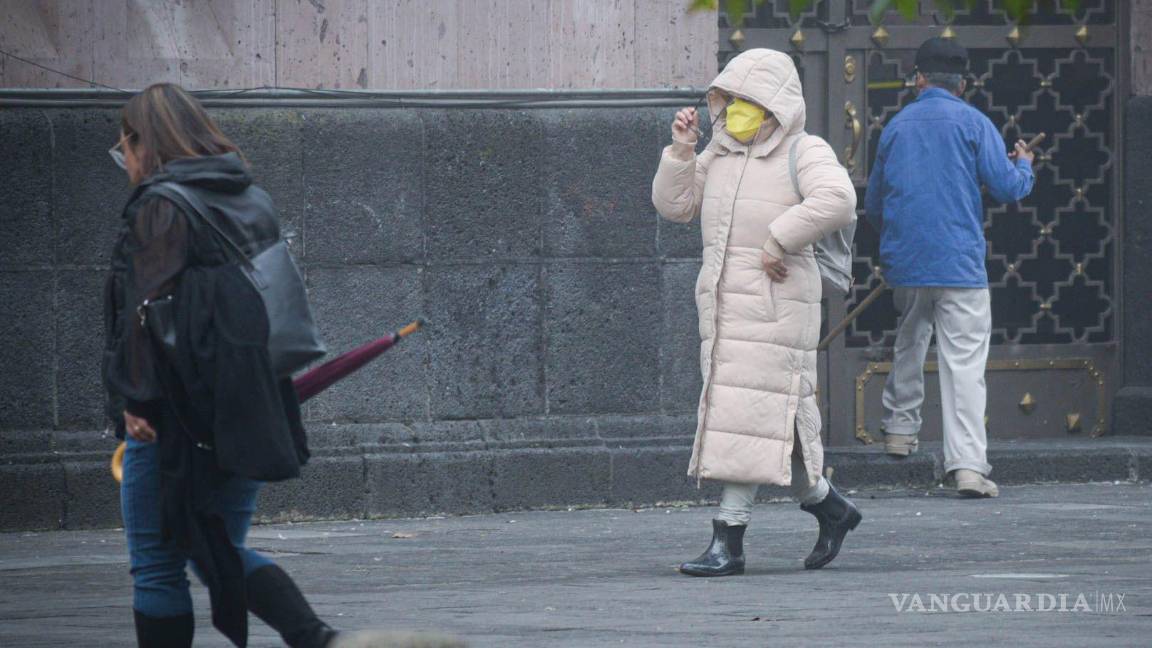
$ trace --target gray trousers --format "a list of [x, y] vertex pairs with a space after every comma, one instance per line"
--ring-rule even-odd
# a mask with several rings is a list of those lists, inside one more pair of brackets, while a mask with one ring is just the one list
[[[719, 514], [715, 517], [730, 526], [747, 525], [751, 518], [751, 513], [760, 484], [753, 484], [726, 482], [723, 488]], [[816, 486], [810, 486], [808, 482], [807, 471], [799, 457], [794, 453], [792, 457], [792, 474], [791, 493], [802, 504], [815, 504], [824, 500], [830, 489], [829, 481], [822, 476]]]
[[910, 288], [896, 287], [894, 293], [896, 306], [901, 311], [894, 351], [894, 367], [887, 380], [883, 395], [885, 433], [893, 435], [917, 435], [922, 424], [921, 409], [924, 399], [924, 364], [932, 335], [935, 330], [942, 406], [945, 470], [970, 469], [987, 476], [992, 470], [986, 459], [987, 442], [985, 424], [986, 391], [985, 374], [991, 328], [990, 294], [988, 289], [936, 288]]

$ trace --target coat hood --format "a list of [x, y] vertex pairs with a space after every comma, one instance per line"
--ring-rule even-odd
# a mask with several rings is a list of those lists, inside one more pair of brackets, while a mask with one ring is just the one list
[[722, 125], [725, 102], [720, 92], [754, 102], [770, 111], [779, 123], [778, 133], [772, 133], [764, 149], [764, 154], [784, 137], [804, 130], [806, 109], [798, 73], [792, 58], [783, 52], [763, 48], [747, 50], [732, 59], [710, 85], [708, 100], [711, 121]]
[[252, 178], [247, 165], [236, 152], [219, 155], [176, 159], [167, 163], [156, 173], [143, 182], [141, 186], [158, 182], [171, 181], [199, 187], [212, 191], [231, 194], [243, 192], [252, 184]]

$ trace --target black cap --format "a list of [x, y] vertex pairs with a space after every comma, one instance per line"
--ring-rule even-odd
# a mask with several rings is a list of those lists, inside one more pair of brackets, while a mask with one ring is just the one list
[[953, 40], [940, 37], [933, 37], [924, 42], [917, 51], [915, 62], [916, 68], [921, 73], [938, 73], [963, 74], [967, 72], [968, 64], [968, 55], [966, 49]]

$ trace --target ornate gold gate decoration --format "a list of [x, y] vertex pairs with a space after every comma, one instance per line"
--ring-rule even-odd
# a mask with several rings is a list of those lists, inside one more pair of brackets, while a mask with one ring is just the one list
[[[988, 115], [1009, 142], [1043, 132], [1049, 135], [1035, 163], [1037, 181], [1032, 195], [1017, 205], [986, 204], [985, 230], [989, 245], [987, 266], [993, 297], [993, 357], [990, 363], [989, 417], [993, 437], [1052, 436], [1086, 429], [1097, 435], [1105, 430], [1110, 377], [1116, 371], [1118, 252], [1121, 201], [1119, 192], [1122, 91], [1117, 74], [1125, 35], [1116, 20], [1127, 12], [1122, 0], [1084, 0], [1074, 16], [1042, 6], [1026, 26], [1012, 23], [999, 0], [982, 0], [948, 20], [930, 0], [923, 0], [917, 21], [906, 22], [893, 10], [878, 27], [868, 22], [868, 0], [822, 0], [795, 20], [789, 17], [788, 0], [771, 0], [749, 12], [736, 40], [721, 14], [721, 65], [741, 48], [768, 47], [791, 52], [801, 71], [809, 111], [808, 130], [829, 140], [856, 182], [860, 206], [879, 135], [889, 119], [916, 97], [910, 77], [916, 47], [930, 36], [955, 37], [971, 52], [968, 101]], [[866, 380], [890, 359], [897, 315], [890, 296], [883, 297], [854, 322], [826, 355], [824, 394], [830, 442], [844, 444], [878, 426], [880, 381]], [[847, 300], [829, 299], [827, 319], [834, 322], [879, 284], [878, 237], [868, 225], [857, 228], [853, 291]], [[924, 436], [939, 435], [939, 422], [926, 410]], [[1022, 378], [1021, 371], [992, 371], [1022, 361], [1034, 377]], [[1092, 377], [1057, 368], [1090, 365]], [[1026, 392], [1034, 403], [1026, 413], [1019, 405]]]

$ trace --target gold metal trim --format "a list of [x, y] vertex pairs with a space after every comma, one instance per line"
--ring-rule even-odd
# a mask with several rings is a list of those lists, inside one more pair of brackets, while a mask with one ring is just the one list
[[890, 38], [890, 35], [884, 26], [879, 26], [872, 34], [871, 38], [875, 44], [881, 48], [885, 48]]
[[846, 55], [844, 62], [844, 79], [846, 83], [851, 83], [856, 79], [857, 67], [857, 63], [855, 57], [851, 55]]
[[1081, 46], [1084, 46], [1090, 38], [1090, 34], [1087, 25], [1082, 25], [1075, 33], [1075, 39], [1079, 42]]
[[846, 128], [852, 130], [852, 139], [849, 146], [844, 150], [844, 165], [850, 174], [854, 172], [856, 167], [856, 155], [863, 137], [864, 130], [859, 119], [858, 111], [855, 105], [851, 100], [845, 103]]
[[745, 35], [741, 29], [738, 29], [732, 33], [729, 38], [729, 43], [737, 50], [742, 50], [746, 39]]
[[[987, 361], [986, 371], [1082, 370], [1097, 384], [1097, 402], [1096, 423], [1089, 435], [1094, 438], [1102, 436], [1106, 432], [1108, 422], [1107, 391], [1103, 374], [1089, 358], [1069, 358], [1047, 359], [1000, 359]], [[856, 379], [855, 416], [855, 438], [867, 444], [864, 438], [871, 440], [865, 420], [865, 393], [867, 385], [874, 375], [892, 373], [893, 362], [870, 362]], [[939, 371], [939, 362], [925, 362], [924, 369], [926, 373], [934, 373]]]
[[1082, 431], [1082, 418], [1080, 412], [1071, 412], [1066, 415], [1065, 420], [1065, 428], [1068, 433], [1073, 434], [1078, 433]]
[[794, 47], [798, 49], [802, 48], [805, 42], [806, 38], [803, 33], [801, 29], [798, 28], [794, 33], [789, 40]]
[[1006, 39], [1013, 47], [1017, 47], [1022, 37], [1021, 31], [1018, 26], [1014, 26], [1011, 30], [1006, 37]]
[[1030, 392], [1024, 395], [1018, 406], [1026, 414], [1030, 414], [1034, 411], [1036, 404], [1036, 400]]

